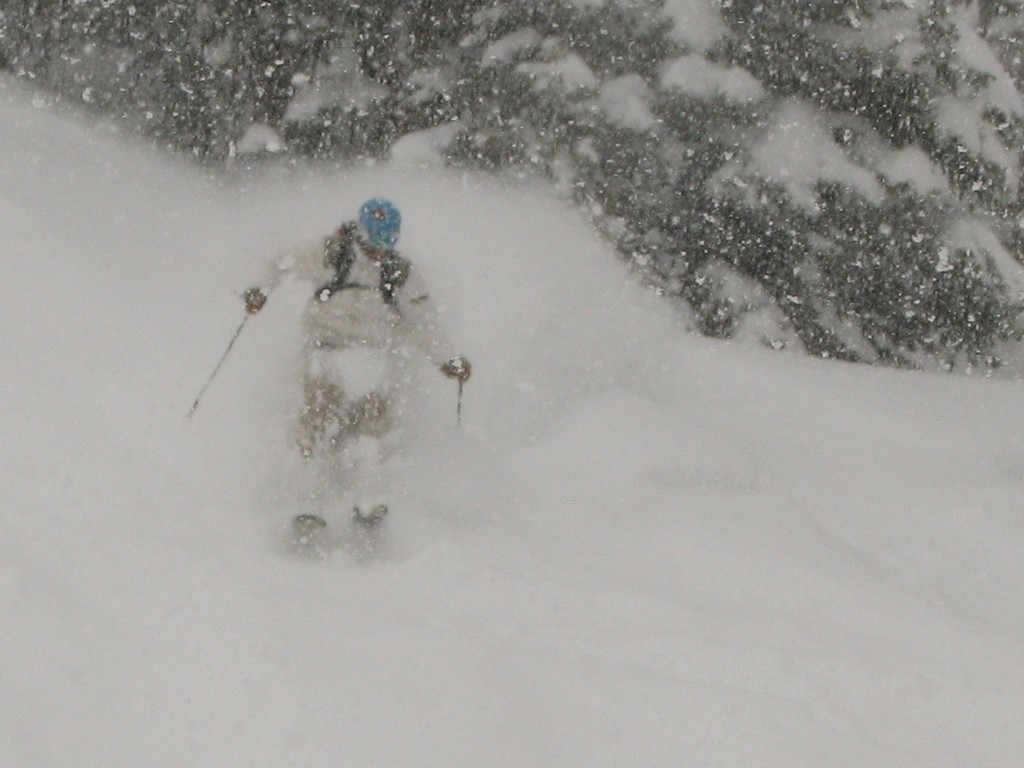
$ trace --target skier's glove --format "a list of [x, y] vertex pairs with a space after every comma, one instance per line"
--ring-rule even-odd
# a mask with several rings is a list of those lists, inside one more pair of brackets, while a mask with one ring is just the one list
[[246, 310], [249, 314], [256, 314], [262, 309], [267, 300], [267, 295], [261, 288], [254, 287], [247, 290], [242, 297], [245, 302]]
[[447, 377], [455, 379], [462, 383], [466, 382], [470, 378], [472, 367], [469, 361], [464, 357], [460, 356], [456, 356], [446, 362], [441, 366], [441, 370]]

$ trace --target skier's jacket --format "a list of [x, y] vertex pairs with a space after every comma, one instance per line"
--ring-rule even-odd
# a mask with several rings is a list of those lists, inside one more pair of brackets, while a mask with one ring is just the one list
[[419, 351], [433, 364], [439, 367], [454, 355], [452, 345], [438, 325], [436, 309], [425, 284], [412, 264], [392, 249], [377, 249], [355, 234], [355, 225], [346, 225], [324, 241], [322, 257], [312, 253], [302, 254], [287, 271], [309, 280], [318, 286], [307, 305], [303, 320], [307, 343], [318, 348], [337, 349], [359, 348], [384, 350], [400, 354], [411, 348]]

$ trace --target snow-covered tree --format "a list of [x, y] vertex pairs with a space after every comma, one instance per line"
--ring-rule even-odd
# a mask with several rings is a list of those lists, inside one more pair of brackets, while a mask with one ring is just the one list
[[[809, 2], [773, 4], [731, 0], [722, 11], [732, 33], [723, 52], [758, 79], [773, 95], [771, 110], [755, 135], [743, 142], [737, 156], [715, 172], [716, 197], [730, 199], [731, 221], [744, 216], [735, 209], [760, 212], [765, 228], [796, 231], [797, 242], [785, 247], [784, 270], [774, 257], [772, 279], [801, 311], [786, 311], [801, 327], [801, 337], [819, 350], [900, 363], [937, 359], [949, 366], [993, 359], [1001, 341], [1015, 336], [1021, 295], [1020, 265], [1015, 255], [1019, 238], [1022, 102], [1019, 92], [982, 32], [978, 5], [964, 2]], [[752, 274], [750, 263], [733, 260], [743, 273]]]

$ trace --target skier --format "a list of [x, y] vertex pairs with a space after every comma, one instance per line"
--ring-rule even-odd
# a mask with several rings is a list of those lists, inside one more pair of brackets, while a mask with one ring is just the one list
[[[425, 285], [410, 262], [395, 250], [402, 220], [399, 211], [389, 200], [374, 198], [361, 205], [357, 221], [346, 222], [324, 241], [321, 264], [295, 264], [286, 270], [319, 282], [304, 311], [305, 356], [303, 379], [304, 406], [298, 422], [297, 442], [304, 458], [333, 457], [332, 470], [347, 475], [339, 480], [358, 497], [353, 520], [365, 526], [379, 526], [387, 512], [384, 491], [383, 462], [387, 452], [385, 438], [391, 433], [402, 397], [401, 389], [409, 380], [410, 353], [417, 351], [447, 376], [463, 384], [470, 378], [471, 366], [466, 357], [451, 354], [452, 346], [438, 326], [436, 312]], [[244, 294], [247, 312], [259, 312], [269, 292], [256, 286]], [[322, 527], [324, 521], [317, 516], [303, 516], [305, 525]]]

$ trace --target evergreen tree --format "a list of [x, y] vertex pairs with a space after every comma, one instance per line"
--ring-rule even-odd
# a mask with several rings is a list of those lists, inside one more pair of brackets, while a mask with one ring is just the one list
[[[826, 331], [844, 354], [906, 365], [936, 358], [947, 366], [992, 362], [1000, 343], [1019, 334], [1020, 267], [1013, 253], [1019, 239], [1021, 98], [980, 32], [979, 11], [974, 4], [933, 1], [923, 12], [896, 4], [834, 1], [768, 4], [735, 0], [726, 5], [726, 18], [736, 36], [728, 44], [729, 57], [752, 73], [780, 100], [761, 134], [741, 149], [743, 161], [719, 170], [720, 189], [752, 210], [771, 200], [771, 224], [793, 222], [802, 247], [789, 249], [792, 270], [785, 270], [786, 294], [799, 297], [801, 310], [813, 305], [813, 334], [803, 329], [805, 341]], [[814, 168], [778, 169], [769, 160], [775, 135], [795, 125], [805, 134], [817, 160]]]

